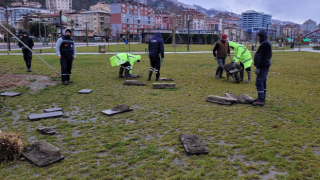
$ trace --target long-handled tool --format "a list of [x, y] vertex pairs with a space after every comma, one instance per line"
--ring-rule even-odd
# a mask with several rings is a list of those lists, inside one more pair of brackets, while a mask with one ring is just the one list
[[36, 53], [25, 44], [18, 38], [9, 30], [0, 22], [0, 26], [2, 27], [9, 33], [14, 37], [21, 43], [23, 44], [25, 48], [26, 48], [32, 52], [34, 54], [44, 63], [55, 72], [54, 78], [55, 77], [59, 77], [60, 75], [60, 71], [57, 71], [44, 60]]

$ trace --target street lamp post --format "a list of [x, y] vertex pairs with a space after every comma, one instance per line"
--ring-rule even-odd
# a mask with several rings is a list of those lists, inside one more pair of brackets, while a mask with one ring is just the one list
[[188, 21], [188, 46], [187, 51], [189, 51], [189, 37], [190, 25], [190, 21], [194, 19], [192, 18], [186, 21]]
[[88, 46], [88, 34], [87, 23], [89, 22], [85, 22], [86, 26], [86, 38], [87, 48]]
[[[7, 0], [5, 0], [6, 15], [6, 20], [8, 28], [9, 30], [9, 26], [8, 17], [9, 19], [8, 13], [8, 9]], [[7, 40], [8, 44], [8, 51], [11, 51], [10, 42], [10, 36], [9, 32], [7, 32], [7, 36], [8, 42]]]

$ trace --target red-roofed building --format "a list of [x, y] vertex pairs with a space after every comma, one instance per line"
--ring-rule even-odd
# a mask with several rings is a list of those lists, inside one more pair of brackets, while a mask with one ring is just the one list
[[207, 15], [203, 14], [202, 13], [197, 11], [194, 9], [188, 9], [181, 12], [177, 15], [177, 24], [178, 28], [188, 28], [188, 20], [192, 19], [190, 22], [190, 29], [194, 29], [203, 30], [206, 28], [205, 20], [206, 22]]

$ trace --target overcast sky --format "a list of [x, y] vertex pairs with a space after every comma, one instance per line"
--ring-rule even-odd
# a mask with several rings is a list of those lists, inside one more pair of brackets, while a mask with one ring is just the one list
[[272, 15], [272, 19], [276, 19], [286, 21], [290, 21], [301, 24], [306, 20], [311, 19], [315, 21], [319, 24], [320, 22], [320, 0], [195, 0], [177, 0], [183, 3], [191, 5], [196, 4], [208, 9], [212, 8], [221, 10], [225, 10], [233, 12], [239, 14], [248, 10], [253, 10], [266, 13]]

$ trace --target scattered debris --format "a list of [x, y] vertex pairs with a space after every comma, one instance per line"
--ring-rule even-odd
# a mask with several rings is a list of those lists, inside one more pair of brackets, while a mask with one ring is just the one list
[[114, 107], [114, 108], [102, 111], [102, 113], [107, 114], [105, 115], [110, 116], [126, 112], [128, 112], [134, 110], [127, 105], [118, 105]]
[[44, 127], [42, 128], [38, 128], [37, 130], [41, 133], [45, 135], [52, 135], [56, 134], [56, 131], [51, 127]]
[[1, 132], [1, 129], [0, 132], [0, 163], [7, 162], [15, 161], [20, 155], [23, 149], [23, 145], [21, 140], [19, 134]]
[[92, 92], [94, 90], [88, 89], [83, 89], [81, 90], [77, 93], [84, 94], [88, 94]]
[[179, 138], [185, 150], [187, 155], [194, 155], [207, 154], [209, 153], [208, 149], [201, 140], [199, 136], [195, 134], [193, 135], [180, 134]]
[[30, 115], [28, 116], [29, 120], [33, 121], [43, 119], [52, 118], [61, 117], [63, 116], [63, 112], [61, 111], [55, 111], [57, 112], [44, 113], [40, 114], [36, 114]]
[[42, 167], [47, 166], [60, 161], [64, 159], [64, 156], [61, 155], [60, 150], [60, 149], [45, 141], [40, 140], [40, 141], [34, 143], [29, 147], [25, 147], [23, 150], [22, 155], [27, 159], [36, 165]]
[[278, 124], [276, 124], [271, 127], [276, 128], [280, 128], [282, 126]]
[[153, 89], [174, 89], [175, 87], [175, 83], [153, 83]]
[[145, 86], [146, 83], [138, 81], [139, 80], [124, 80], [126, 81], [122, 84], [125, 85], [132, 85], [141, 86]]
[[254, 102], [254, 99], [249, 96], [245, 94], [238, 96], [236, 96], [233, 94], [226, 93], [225, 96], [226, 97], [216, 96], [210, 95], [206, 100], [206, 102], [210, 102], [223, 105], [232, 105], [234, 103], [251, 104]]
[[161, 78], [158, 80], [163, 81], [175, 81], [171, 78]]
[[131, 108], [127, 105], [120, 104], [122, 105], [118, 105], [111, 109], [113, 111], [123, 111], [128, 110]]
[[60, 108], [52, 108], [48, 109], [46, 109], [43, 111], [47, 113], [52, 112], [61, 111], [64, 109]]
[[0, 96], [7, 96], [12, 97], [21, 95], [21, 93], [9, 92], [3, 92], [5, 93], [1, 93]]

